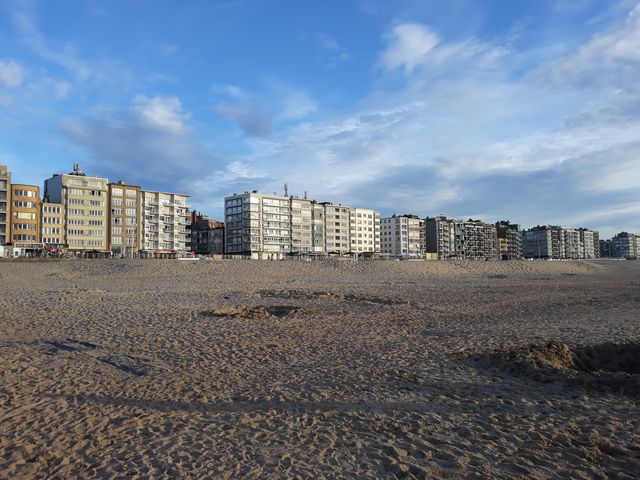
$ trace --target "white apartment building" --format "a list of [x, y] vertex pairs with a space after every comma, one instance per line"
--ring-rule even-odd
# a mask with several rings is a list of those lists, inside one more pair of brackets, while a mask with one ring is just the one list
[[61, 204], [64, 211], [64, 242], [71, 251], [108, 251], [107, 237], [108, 201], [107, 189], [108, 179], [88, 176], [81, 171], [78, 164], [74, 164], [73, 172], [66, 174], [55, 174], [45, 181], [45, 189], [44, 198], [47, 203]]
[[225, 253], [249, 255], [255, 258], [279, 258], [289, 253], [323, 253], [380, 252], [379, 213], [368, 209], [352, 209], [346, 206], [329, 203], [321, 203], [305, 198], [272, 194], [264, 194], [254, 191], [241, 194], [234, 194], [225, 198]]
[[[250, 255], [259, 258], [273, 256], [278, 257], [291, 252], [291, 198], [287, 196], [262, 194], [255, 191], [232, 195], [225, 198], [225, 243], [226, 253]], [[302, 219], [302, 203], [295, 217]], [[302, 241], [302, 229], [296, 231], [300, 233], [298, 239]], [[309, 216], [309, 227], [311, 222]]]
[[381, 240], [381, 251], [396, 256], [423, 256], [426, 248], [425, 241], [425, 227], [424, 220], [414, 215], [394, 215], [390, 217], [381, 218], [380, 234]]
[[173, 193], [144, 190], [140, 190], [142, 223], [141, 232], [141, 250], [149, 252], [186, 252], [188, 242], [187, 228], [189, 212], [188, 195]]
[[352, 208], [349, 213], [350, 227], [349, 231], [351, 246], [350, 251], [354, 253], [380, 253], [381, 249], [380, 236], [380, 216], [379, 212], [369, 209], [359, 208]]

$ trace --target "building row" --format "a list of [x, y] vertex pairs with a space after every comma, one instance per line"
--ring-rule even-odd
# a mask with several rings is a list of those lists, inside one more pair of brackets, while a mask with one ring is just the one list
[[85, 174], [76, 163], [71, 173], [54, 175], [45, 181], [43, 192], [38, 186], [12, 183], [11, 173], [6, 166], [0, 165], [0, 246], [9, 245], [21, 251], [111, 252], [117, 254], [144, 252], [242, 255], [257, 258], [278, 258], [292, 254], [331, 254], [384, 255], [449, 260], [480, 260], [533, 258], [540, 259], [588, 259], [600, 257], [636, 258], [640, 256], [640, 236], [622, 231], [610, 240], [600, 240], [598, 232], [584, 228], [570, 228], [548, 225], [534, 227], [523, 231], [519, 225], [505, 220], [492, 224], [476, 219], [453, 219], [443, 215], [423, 218], [410, 214], [382, 217], [378, 211], [329, 202], [322, 202], [288, 194], [286, 186], [284, 195], [247, 192], [226, 197], [224, 201], [224, 223], [190, 210], [189, 195], [156, 191]]
[[190, 249], [188, 232], [189, 212], [188, 195], [148, 190], [119, 181], [112, 184], [108, 179], [86, 175], [77, 163], [69, 174], [55, 174], [44, 182], [44, 192], [38, 186], [12, 183], [11, 175], [6, 166], [0, 166], [0, 245], [10, 245], [14, 250], [25, 252], [33, 251], [108, 252], [123, 254], [138, 252], [184, 252]]

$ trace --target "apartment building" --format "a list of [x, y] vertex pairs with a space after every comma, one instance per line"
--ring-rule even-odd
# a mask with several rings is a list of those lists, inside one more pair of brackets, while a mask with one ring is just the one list
[[496, 222], [496, 230], [498, 245], [497, 245], [499, 257], [503, 260], [509, 260], [520, 259], [523, 257], [522, 244], [522, 232], [519, 225], [510, 223], [509, 221], [504, 220]]
[[0, 245], [4, 245], [10, 243], [10, 238], [11, 234], [10, 230], [11, 224], [11, 174], [6, 165], [0, 165]]
[[597, 244], [595, 240], [600, 238], [598, 233], [585, 228], [575, 229], [556, 226], [544, 225], [546, 226], [536, 226], [524, 232], [523, 245], [524, 254], [525, 258], [562, 259], [574, 259], [595, 258], [596, 244], [599, 248], [599, 240]]
[[381, 252], [390, 254], [396, 256], [423, 256], [426, 250], [425, 237], [425, 221], [417, 216], [407, 214], [398, 216], [394, 214], [393, 216], [381, 218], [380, 223]]
[[478, 260], [486, 260], [498, 258], [497, 249], [497, 235], [496, 226], [492, 224], [487, 224], [479, 220], [468, 219], [463, 225], [464, 238], [463, 255], [465, 259]]
[[108, 183], [108, 190], [109, 205], [108, 220], [108, 248], [115, 254], [128, 254], [136, 252], [142, 249], [141, 242], [142, 238], [141, 231], [142, 215], [141, 210], [141, 188], [138, 186], [128, 185], [121, 181], [114, 183]]
[[65, 235], [64, 226], [65, 218], [64, 205], [54, 203], [42, 202], [41, 207], [41, 240], [44, 251], [59, 251], [60, 249], [67, 248], [65, 241]]
[[190, 241], [188, 237], [187, 227], [189, 220], [189, 212], [188, 195], [173, 193], [153, 191], [141, 189], [140, 191], [142, 224], [141, 229], [141, 250], [148, 252], [159, 252], [163, 253], [186, 252]]
[[14, 248], [19, 247], [26, 249], [39, 249], [40, 237], [40, 188], [37, 186], [13, 183], [11, 187], [11, 243]]
[[314, 201], [312, 204], [312, 252], [317, 254], [326, 252], [325, 247], [325, 209], [323, 205]]
[[72, 172], [65, 174], [55, 174], [45, 181], [45, 202], [63, 205], [64, 212], [64, 242], [68, 247], [70, 251], [108, 251], [107, 223], [108, 219], [108, 179], [89, 176], [80, 170], [79, 164], [75, 164]]
[[599, 233], [585, 228], [578, 228], [579, 235], [580, 249], [580, 258], [589, 259], [597, 258], [600, 256], [600, 252]]
[[640, 237], [632, 233], [624, 232], [620, 232], [611, 238], [612, 246], [612, 256], [616, 258], [638, 258], [640, 255]]
[[350, 234], [351, 230], [350, 223], [350, 207], [339, 204], [334, 204], [330, 202], [321, 202], [324, 209], [324, 216], [325, 220], [324, 224], [325, 242], [324, 244], [326, 253], [330, 253], [345, 254], [351, 252], [351, 247]]
[[614, 257], [613, 246], [612, 239], [607, 239], [609, 240], [599, 240], [600, 257], [605, 258], [610, 258]]
[[190, 227], [191, 247], [192, 252], [205, 255], [214, 254], [224, 254], [224, 224], [194, 211], [191, 215]]
[[436, 217], [429, 217], [425, 218], [426, 253], [435, 254], [439, 260], [456, 259], [463, 259], [463, 253], [462, 249], [463, 241], [463, 222], [458, 220], [450, 219], [445, 216], [441, 215]]
[[448, 218], [443, 216], [425, 218], [426, 242], [426, 253], [437, 255], [437, 259], [470, 259], [479, 260], [496, 259], [498, 255], [497, 250], [497, 235], [496, 226], [492, 224], [487, 224], [479, 220], [470, 219], [465, 221]]
[[314, 202], [305, 198], [299, 198], [294, 196], [290, 198], [290, 210], [291, 214], [290, 221], [290, 226], [291, 252], [310, 253], [314, 251], [313, 217], [314, 209]]
[[349, 233], [351, 245], [350, 252], [359, 254], [366, 253], [380, 253], [381, 249], [381, 244], [380, 229], [381, 225], [380, 220], [380, 213], [371, 209], [359, 208], [351, 208], [349, 211]]

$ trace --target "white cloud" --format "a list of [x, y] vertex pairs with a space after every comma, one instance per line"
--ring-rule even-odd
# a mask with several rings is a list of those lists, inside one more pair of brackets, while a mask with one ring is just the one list
[[307, 94], [301, 91], [295, 90], [291, 90], [285, 95], [283, 107], [280, 116], [281, 119], [290, 120], [299, 119], [307, 116], [312, 113], [316, 112], [318, 109], [317, 103]]
[[25, 76], [25, 71], [23, 67], [19, 64], [13, 60], [0, 60], [0, 83], [8, 87], [16, 87], [20, 85], [23, 81]]
[[182, 113], [182, 105], [179, 98], [175, 97], [165, 97], [161, 96], [150, 98], [143, 96], [136, 96], [133, 101], [133, 109], [146, 124], [153, 126], [158, 127], [164, 130], [175, 133], [179, 133], [185, 130], [186, 126], [186, 122], [190, 119], [191, 113]]
[[415, 23], [402, 23], [394, 26], [391, 32], [387, 37], [388, 46], [380, 56], [379, 63], [384, 69], [391, 70], [398, 68], [403, 68], [406, 73], [411, 73], [420, 65], [426, 61], [429, 54], [440, 42], [439, 37], [427, 27], [423, 25]]

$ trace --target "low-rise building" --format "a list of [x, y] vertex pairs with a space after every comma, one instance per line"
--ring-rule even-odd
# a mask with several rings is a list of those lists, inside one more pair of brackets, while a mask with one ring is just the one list
[[575, 229], [556, 226], [544, 225], [546, 226], [536, 226], [524, 232], [523, 243], [524, 258], [556, 259], [575, 259], [596, 258], [596, 244], [599, 251], [599, 236], [598, 232], [583, 228]]
[[203, 255], [220, 254], [224, 254], [224, 223], [215, 220], [193, 211], [191, 214], [190, 228], [191, 242], [191, 249], [194, 253]]

